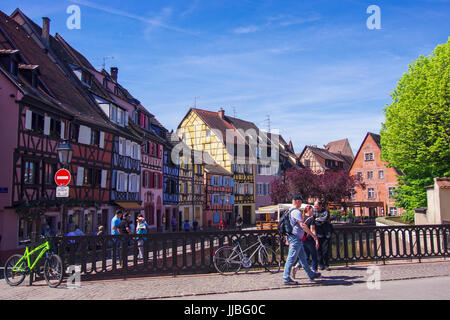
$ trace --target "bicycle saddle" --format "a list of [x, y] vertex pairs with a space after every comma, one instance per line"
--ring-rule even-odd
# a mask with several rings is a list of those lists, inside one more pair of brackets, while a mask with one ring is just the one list
[[19, 244], [24, 245], [31, 244], [31, 240], [29, 239], [25, 240], [21, 240], [20, 239]]

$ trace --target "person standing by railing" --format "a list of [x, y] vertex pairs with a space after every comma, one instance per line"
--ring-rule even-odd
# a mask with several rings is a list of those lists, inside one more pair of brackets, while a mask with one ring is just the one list
[[321, 201], [316, 201], [314, 204], [314, 213], [316, 230], [317, 236], [319, 240], [318, 257], [319, 266], [320, 270], [325, 270], [330, 271], [329, 264], [329, 251], [331, 236], [333, 229], [330, 220], [330, 215], [328, 211], [322, 207]]
[[[143, 215], [139, 213], [138, 217], [136, 229], [136, 234], [147, 234], [149, 226], [148, 225], [145, 221], [145, 219]], [[144, 238], [139, 238], [138, 243], [138, 249], [139, 253], [138, 254], [138, 260], [142, 260], [143, 258], [143, 248], [144, 242], [146, 239], [146, 237], [142, 237]]]

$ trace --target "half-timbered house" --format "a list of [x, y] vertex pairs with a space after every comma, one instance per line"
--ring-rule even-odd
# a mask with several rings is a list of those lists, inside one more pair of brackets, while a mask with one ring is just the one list
[[[48, 226], [51, 234], [64, 233], [77, 226], [85, 233], [92, 233], [98, 225], [106, 223], [111, 193], [111, 165], [113, 140], [116, 130], [110, 123], [96, 113], [80, 91], [74, 90], [71, 82], [47, 51], [43, 50], [37, 34], [30, 33], [29, 26], [17, 17], [13, 19], [0, 11], [0, 61], [2, 88], [1, 106], [8, 109], [2, 110], [1, 127], [8, 130], [2, 138], [2, 152], [3, 156], [1, 170], [7, 184], [1, 196], [0, 216], [1, 252], [21, 250], [18, 242], [40, 232], [43, 226]], [[54, 174], [60, 166], [57, 156], [57, 148], [62, 140], [70, 140], [73, 150], [73, 157], [68, 169], [72, 174], [72, 179], [69, 185], [70, 195], [67, 200], [56, 199], [55, 192]], [[67, 212], [63, 215], [63, 208], [67, 208]]]

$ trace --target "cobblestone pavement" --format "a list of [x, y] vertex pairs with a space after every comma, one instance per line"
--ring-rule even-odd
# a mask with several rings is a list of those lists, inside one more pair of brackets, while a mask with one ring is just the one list
[[[55, 289], [49, 288], [44, 281], [34, 283], [29, 287], [27, 279], [18, 287], [9, 287], [4, 280], [0, 280], [0, 300], [26, 300], [30, 299], [47, 300], [86, 300], [109, 299], [157, 299], [220, 294], [235, 292], [247, 292], [263, 290], [273, 290], [289, 288], [282, 284], [282, 273], [272, 274], [264, 272], [245, 272], [230, 276], [222, 276], [217, 274], [199, 275], [188, 275], [173, 277], [151, 277], [122, 280], [82, 281], [81, 288], [69, 289], [65, 283]], [[382, 281], [412, 279], [445, 276], [450, 276], [450, 261], [439, 260], [419, 263], [393, 263], [384, 265], [378, 264]], [[366, 282], [371, 274], [367, 272], [369, 267], [376, 264], [334, 267], [331, 271], [322, 271], [322, 277], [314, 282], [310, 281], [303, 270], [298, 270], [296, 280], [299, 281], [299, 286], [309, 286], [352, 285], [352, 284]]]

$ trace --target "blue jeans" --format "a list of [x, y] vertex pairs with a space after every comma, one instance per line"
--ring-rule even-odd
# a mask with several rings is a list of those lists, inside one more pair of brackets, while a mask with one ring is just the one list
[[[307, 242], [303, 242], [303, 245], [307, 261], [311, 256], [312, 264], [311, 266], [315, 273], [318, 269], [318, 255], [317, 251], [315, 247], [315, 243], [311, 241], [305, 241]], [[301, 264], [300, 261], [299, 261], [297, 266], [300, 267]]]
[[310, 279], [314, 276], [315, 272], [311, 270], [307, 262], [307, 258], [305, 252], [302, 241], [295, 236], [290, 235], [288, 236], [289, 246], [289, 251], [284, 268], [283, 281], [288, 281], [292, 280], [290, 274], [291, 270], [295, 263], [298, 257], [300, 262], [307, 274]]

